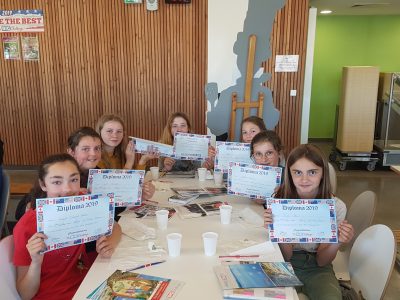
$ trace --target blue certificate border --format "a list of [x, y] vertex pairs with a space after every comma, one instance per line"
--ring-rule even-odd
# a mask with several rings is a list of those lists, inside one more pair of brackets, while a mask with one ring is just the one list
[[176, 156], [176, 136], [181, 135], [179, 136], [195, 137], [199, 138], [208, 139], [208, 147], [210, 147], [211, 143], [211, 135], [201, 135], [189, 133], [176, 132], [174, 138], [173, 151], [173, 155], [170, 157], [182, 160], [191, 160], [202, 161], [206, 159], [208, 157], [200, 157], [182, 156]]
[[249, 150], [249, 155], [250, 153], [250, 145], [252, 144], [247, 143], [231, 142], [227, 142], [217, 141], [216, 144], [216, 152], [214, 164], [214, 171], [221, 171], [225, 173], [228, 173], [229, 169], [224, 169], [220, 168], [219, 161], [218, 162], [219, 151], [219, 147], [220, 145], [231, 146], [235, 146], [243, 148], [248, 148]]
[[77, 239], [72, 241], [60, 243], [46, 245], [45, 252], [58, 249], [80, 244], [96, 240], [104, 235], [110, 235], [112, 231], [114, 222], [114, 212], [115, 208], [114, 201], [114, 195], [112, 193], [105, 195], [100, 194], [76, 196], [68, 197], [48, 198], [36, 199], [37, 232], [44, 232], [44, 224], [43, 207], [45, 206], [63, 204], [72, 203], [70, 204], [81, 203], [102, 199], [103, 198], [108, 199], [109, 205], [109, 215], [108, 230], [103, 234], [98, 235], [85, 238]]
[[331, 238], [315, 238], [317, 237], [309, 238], [297, 238], [287, 237], [283, 238], [275, 237], [275, 233], [273, 223], [269, 225], [269, 233], [270, 241], [276, 243], [338, 243], [337, 223], [336, 218], [335, 199], [276, 199], [270, 198], [266, 200], [267, 208], [271, 208], [271, 204], [284, 204], [288, 205], [292, 204], [301, 205], [328, 205], [330, 213], [331, 233]]
[[[93, 179], [93, 174], [111, 174], [109, 173], [118, 174], [139, 174], [140, 178], [139, 179], [139, 183], [138, 194], [134, 200], [133, 202], [121, 201], [115, 201], [115, 207], [137, 206], [141, 205], [142, 191], [142, 186], [144, 181], [145, 171], [143, 170], [135, 170], [115, 169], [90, 169], [89, 172], [88, 180], [88, 184], [87, 186], [89, 190], [92, 185]], [[111, 190], [110, 193], [112, 192]]]
[[256, 170], [262, 170], [273, 171], [277, 172], [277, 176], [276, 181], [277, 186], [281, 184], [282, 172], [282, 168], [280, 167], [274, 167], [262, 165], [237, 162], [230, 162], [229, 165], [228, 177], [227, 186], [227, 194], [245, 196], [250, 198], [251, 199], [264, 199], [269, 198], [261, 195], [250, 195], [233, 191], [231, 188], [232, 186], [232, 179], [231, 181], [232, 173], [232, 167], [235, 166], [245, 167], [252, 168]]

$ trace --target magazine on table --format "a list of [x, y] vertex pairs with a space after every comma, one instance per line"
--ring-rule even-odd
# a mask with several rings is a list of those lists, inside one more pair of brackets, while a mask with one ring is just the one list
[[187, 204], [192, 201], [198, 198], [200, 196], [198, 195], [184, 195], [176, 194], [174, 195], [169, 197], [168, 201], [171, 203], [178, 204], [183, 204], [183, 205]]
[[293, 289], [286, 287], [277, 287], [275, 288], [254, 288], [232, 289], [228, 289], [223, 291], [223, 295], [226, 300], [240, 299], [263, 300], [273, 300], [278, 299], [282, 300], [287, 299], [291, 299], [293, 296]]
[[223, 289], [252, 288], [290, 287], [303, 285], [294, 272], [293, 268], [289, 262], [259, 262], [255, 263], [241, 262], [237, 264], [224, 265], [213, 267], [220, 284]]
[[219, 214], [219, 207], [224, 204], [228, 204], [227, 202], [217, 201], [207, 201], [209, 202], [198, 203], [194, 203], [176, 207], [176, 210], [181, 218], [185, 219], [190, 218], [200, 217], [214, 215]]
[[91, 294], [87, 296], [87, 299], [98, 300], [113, 300], [136, 299], [157, 300], [174, 299], [181, 288], [183, 287], [184, 283], [182, 282], [170, 279], [135, 273], [127, 271], [116, 270], [113, 274], [94, 290]]
[[225, 194], [227, 194], [227, 190], [226, 187], [217, 187], [191, 188], [181, 187], [183, 188], [176, 187], [178, 188], [171, 188], [171, 190], [178, 194], [182, 196], [195, 196], [193, 195], [202, 196], [215, 196]]
[[195, 178], [195, 170], [190, 170], [192, 171], [170, 171], [166, 173], [165, 172], [165, 176], [167, 176], [179, 178]]
[[118, 215], [122, 216], [131, 215], [132, 213], [136, 215], [136, 218], [155, 218], [156, 216], [156, 211], [159, 210], [164, 209], [169, 211], [168, 219], [169, 218], [170, 218], [175, 214], [176, 210], [172, 207], [160, 206], [149, 204], [142, 204], [141, 206], [137, 207], [129, 207], [123, 212]]

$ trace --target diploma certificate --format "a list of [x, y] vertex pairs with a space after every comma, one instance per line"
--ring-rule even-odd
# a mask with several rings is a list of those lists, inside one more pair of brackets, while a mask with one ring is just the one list
[[173, 146], [156, 142], [148, 140], [132, 137], [130, 137], [133, 141], [135, 145], [135, 152], [139, 153], [146, 154], [154, 152], [159, 154], [161, 156], [167, 157], [171, 157], [173, 154]]
[[211, 140], [211, 136], [207, 135], [201, 135], [186, 133], [176, 132], [174, 138], [173, 153], [172, 157], [177, 159], [184, 160], [205, 160], [208, 156], [208, 148], [210, 145]]
[[96, 240], [101, 236], [111, 234], [114, 221], [114, 205], [113, 194], [106, 195], [90, 195], [54, 198], [36, 199], [37, 232], [42, 232], [49, 238], [45, 240], [46, 246], [45, 252], [74, 245]]
[[335, 203], [335, 199], [267, 199], [267, 207], [272, 209], [273, 223], [269, 225], [270, 238], [271, 242], [286, 243], [338, 243]]
[[273, 167], [261, 165], [236, 162], [229, 162], [228, 181], [228, 194], [247, 196], [253, 199], [265, 199], [269, 197], [273, 194], [276, 187], [280, 185], [281, 179], [282, 168], [278, 167]]
[[133, 206], [131, 205], [137, 206], [141, 204], [142, 188], [145, 171], [143, 170], [133, 170], [111, 169], [90, 169], [88, 179], [88, 191], [93, 194], [103, 194], [114, 193], [115, 205], [116, 207]]
[[253, 163], [253, 162], [250, 156], [250, 143], [223, 142], [216, 141], [216, 153], [214, 167], [214, 171], [221, 171], [227, 173], [229, 169], [229, 162]]

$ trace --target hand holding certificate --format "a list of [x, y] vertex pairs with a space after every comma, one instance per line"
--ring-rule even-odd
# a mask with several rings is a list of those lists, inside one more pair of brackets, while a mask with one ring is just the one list
[[216, 141], [216, 153], [214, 167], [214, 171], [221, 171], [227, 173], [229, 169], [229, 162], [253, 163], [250, 154], [250, 144], [248, 143], [224, 142]]
[[267, 199], [267, 208], [272, 209], [273, 223], [269, 225], [270, 235], [271, 242], [288, 243], [338, 243], [335, 203], [335, 199]]
[[36, 199], [37, 228], [37, 232], [42, 232], [49, 238], [45, 240], [46, 246], [45, 252], [91, 241], [96, 240], [101, 236], [111, 234], [113, 226], [114, 210], [114, 205], [113, 194], [106, 195], [90, 195], [54, 198]]
[[115, 198], [115, 207], [134, 205], [137, 206], [141, 204], [142, 188], [145, 172], [142, 170], [129, 170], [107, 169], [89, 169], [88, 185], [88, 189], [91, 194], [104, 194], [113, 193]]
[[273, 194], [276, 187], [280, 185], [282, 168], [278, 167], [273, 167], [260, 165], [235, 162], [229, 162], [228, 185], [228, 194], [240, 195], [247, 196], [253, 199], [264, 199], [269, 197]]
[[205, 160], [208, 156], [208, 149], [210, 145], [211, 140], [211, 136], [207, 135], [198, 135], [194, 134], [177, 132], [174, 137], [173, 153], [172, 157], [177, 159], [184, 160]]

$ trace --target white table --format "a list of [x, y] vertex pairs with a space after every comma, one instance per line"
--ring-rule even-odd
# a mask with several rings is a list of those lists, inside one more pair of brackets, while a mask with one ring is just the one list
[[[182, 220], [176, 213], [169, 221], [168, 230], [162, 231], [157, 229], [157, 239], [167, 250], [165, 235], [172, 232], [177, 232], [183, 234], [181, 252], [181, 256], [174, 258], [167, 256], [167, 262], [138, 270], [136, 272], [183, 281], [185, 284], [176, 299], [222, 299], [222, 291], [212, 268], [220, 263], [219, 255], [226, 255], [222, 248], [233, 241], [244, 240], [264, 241], [268, 240], [266, 228], [249, 228], [237, 219], [228, 225], [221, 225], [219, 215]], [[102, 259], [98, 257], [91, 268], [75, 295], [73, 299], [84, 299], [102, 282], [116, 270], [109, 266], [113, 259]], [[263, 211], [262, 206], [242, 197], [224, 195], [216, 197], [205, 198], [204, 201], [221, 200], [229, 202], [233, 207], [234, 211], [238, 212], [248, 206], [261, 215]], [[213, 231], [219, 233], [217, 255], [210, 257], [204, 256], [202, 236], [202, 232]], [[197, 186], [215, 186], [212, 180], [200, 183], [197, 179], [163, 178], [161, 180], [174, 181], [168, 185], [172, 187]], [[173, 206], [167, 202], [168, 197], [174, 193], [170, 191], [157, 191], [152, 199], [166, 205]], [[268, 254], [269, 261], [284, 261], [278, 246], [274, 244], [274, 251]], [[147, 241], [143, 242], [133, 240], [123, 235], [120, 245], [130, 244], [134, 246], [147, 244]], [[143, 219], [144, 224], [157, 228], [155, 219]], [[294, 299], [298, 299], [297, 294], [293, 292]]]

